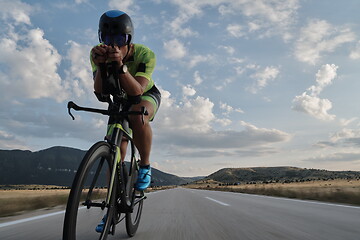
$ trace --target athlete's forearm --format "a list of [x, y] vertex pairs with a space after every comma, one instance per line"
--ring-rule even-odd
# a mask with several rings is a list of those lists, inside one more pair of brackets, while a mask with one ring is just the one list
[[102, 85], [101, 72], [99, 67], [98, 70], [96, 72], [94, 79], [94, 91], [97, 93], [102, 93]]
[[119, 74], [119, 78], [121, 86], [127, 94], [131, 96], [135, 96], [142, 95], [144, 92], [146, 85], [144, 86], [128, 72], [124, 74]]

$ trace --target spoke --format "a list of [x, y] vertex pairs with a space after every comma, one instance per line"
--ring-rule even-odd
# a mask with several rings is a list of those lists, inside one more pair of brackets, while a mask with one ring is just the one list
[[93, 191], [93, 189], [96, 183], [101, 170], [104, 162], [105, 160], [105, 158], [101, 158], [101, 159], [98, 166], [95, 174], [89, 189], [89, 191], [87, 195], [86, 201], [89, 201], [87, 200], [91, 199], [91, 195]]

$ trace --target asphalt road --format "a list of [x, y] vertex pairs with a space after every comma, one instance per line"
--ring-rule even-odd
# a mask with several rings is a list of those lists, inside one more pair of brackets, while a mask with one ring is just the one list
[[[148, 198], [145, 202], [141, 221], [137, 234], [131, 239], [184, 240], [200, 239], [213, 240], [225, 239], [230, 240], [238, 239], [245, 240], [278, 240], [282, 239], [295, 240], [355, 240], [360, 239], [360, 207], [295, 200], [243, 194], [207, 191], [178, 188], [148, 194]], [[36, 239], [40, 240], [47, 239], [61, 239], [64, 212], [58, 212], [26, 218], [8, 222], [0, 221], [0, 240]], [[117, 227], [116, 235], [108, 239], [127, 239], [125, 225], [121, 222]], [[87, 219], [93, 222], [94, 228], [100, 219]], [[94, 229], [88, 229], [88, 233], [93, 235]], [[87, 236], [83, 239], [92, 239]]]

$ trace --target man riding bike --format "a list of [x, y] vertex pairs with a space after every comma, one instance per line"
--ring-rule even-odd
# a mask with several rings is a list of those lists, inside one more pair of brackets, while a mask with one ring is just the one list
[[[149, 114], [144, 116], [136, 115], [129, 116], [129, 120], [133, 133], [134, 142], [139, 151], [140, 157], [140, 166], [139, 175], [136, 184], [136, 189], [140, 191], [144, 190], [149, 187], [151, 180], [150, 154], [152, 141], [152, 131], [149, 122], [153, 120], [161, 101], [161, 96], [153, 81], [152, 76], [156, 63], [156, 58], [154, 53], [146, 46], [132, 43], [134, 35], [134, 29], [131, 19], [126, 13], [116, 10], [106, 11], [100, 18], [98, 34], [100, 43], [92, 48], [90, 55], [90, 59], [92, 67], [94, 80], [94, 90], [99, 99], [102, 93], [112, 93], [116, 87], [114, 79], [114, 73], [108, 76], [101, 73], [101, 64], [107, 64], [106, 68], [110, 69], [114, 63], [117, 65], [118, 73], [118, 77], [121, 87], [125, 92], [129, 101], [132, 103], [130, 111], [141, 111], [141, 107], [146, 107]], [[124, 160], [126, 153], [127, 141], [123, 140], [120, 147], [121, 151], [121, 160]], [[96, 227], [96, 232], [101, 232], [104, 224], [103, 221]], [[107, 77], [107, 82], [110, 87], [106, 86], [102, 86], [103, 82], [103, 76]]]

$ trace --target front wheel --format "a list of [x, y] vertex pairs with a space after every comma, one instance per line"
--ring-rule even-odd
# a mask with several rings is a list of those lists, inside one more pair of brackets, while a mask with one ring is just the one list
[[[112, 168], [113, 155], [109, 144], [105, 142], [98, 142], [91, 147], [85, 155], [77, 172], [70, 192], [65, 215], [63, 231], [63, 240], [90, 239], [97, 239], [102, 240], [106, 239], [113, 223], [115, 208], [115, 194], [116, 183], [111, 193], [109, 190], [109, 179]], [[104, 229], [101, 233], [97, 233], [95, 229], [102, 219], [104, 219]], [[111, 200], [107, 203], [107, 199]]]
[[135, 156], [136, 149], [132, 142], [131, 145], [130, 143], [132, 160], [130, 162], [129, 169], [123, 167], [123, 174], [127, 180], [126, 185], [126, 201], [132, 211], [126, 213], [126, 229], [127, 233], [130, 237], [134, 236], [137, 230], [139, 225], [142, 212], [143, 205], [143, 201], [145, 198], [143, 191], [136, 191], [135, 186], [137, 179], [139, 166]]

